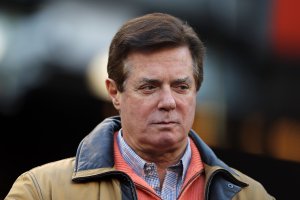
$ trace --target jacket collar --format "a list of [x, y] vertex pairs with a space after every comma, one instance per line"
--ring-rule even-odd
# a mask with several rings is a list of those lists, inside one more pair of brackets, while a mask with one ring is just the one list
[[[106, 119], [96, 126], [94, 130], [90, 133], [81, 141], [77, 150], [76, 157], [74, 172], [75, 174], [79, 174], [93, 176], [102, 172], [106, 172], [112, 170], [114, 165], [113, 154], [113, 134], [121, 128], [121, 120], [119, 116], [113, 116]], [[238, 176], [233, 170], [217, 157], [210, 147], [192, 130], [188, 133], [191, 138], [195, 143], [200, 152], [201, 158], [207, 167], [204, 168], [209, 169], [214, 169], [209, 171], [208, 169], [209, 173], [216, 171], [226, 172], [230, 180], [231, 179]]]
[[85, 137], [80, 143], [77, 150], [76, 157], [75, 167], [74, 172], [79, 172], [85, 170], [89, 170], [101, 168], [111, 168], [114, 166], [113, 153], [113, 138], [114, 140], [113, 134], [121, 128], [121, 122], [119, 116], [115, 116], [113, 117], [107, 118], [94, 128], [94, 130]]
[[235, 173], [234, 172], [231, 168], [218, 158], [209, 146], [192, 130], [191, 129], [189, 135], [195, 143], [200, 153], [202, 161], [208, 165], [213, 166], [218, 166], [227, 170], [231, 172], [231, 173]]

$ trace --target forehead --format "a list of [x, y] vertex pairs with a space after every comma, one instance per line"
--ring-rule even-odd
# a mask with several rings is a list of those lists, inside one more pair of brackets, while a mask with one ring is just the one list
[[187, 75], [188, 74], [192, 74], [193, 68], [193, 62], [190, 51], [185, 45], [181, 47], [171, 48], [166, 48], [150, 52], [140, 52], [136, 51], [130, 53], [125, 61], [125, 70], [129, 72], [130, 75], [137, 74], [149, 74], [147, 75], [156, 74], [166, 74], [177, 73], [178, 75], [183, 74]]

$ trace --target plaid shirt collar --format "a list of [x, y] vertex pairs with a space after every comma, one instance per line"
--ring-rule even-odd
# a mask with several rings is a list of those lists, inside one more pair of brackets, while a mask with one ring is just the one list
[[[130, 165], [137, 175], [145, 179], [145, 173], [147, 173], [147, 166], [152, 165], [152, 163], [148, 163], [135, 153], [133, 149], [126, 143], [122, 136], [122, 129], [120, 129], [118, 133], [117, 141], [121, 154], [128, 165]], [[188, 143], [185, 151], [182, 157], [178, 163], [172, 166], [179, 166], [180, 168], [179, 174], [181, 177], [181, 181], [179, 182], [183, 183], [191, 158], [191, 153], [190, 140], [188, 137]]]

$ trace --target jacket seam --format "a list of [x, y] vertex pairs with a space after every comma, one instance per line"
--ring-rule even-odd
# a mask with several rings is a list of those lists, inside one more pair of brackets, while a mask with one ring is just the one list
[[42, 200], [44, 199], [42, 192], [42, 190], [39, 184], [37, 179], [33, 173], [29, 171], [28, 174], [29, 177], [31, 178], [33, 182], [35, 187], [38, 194]]

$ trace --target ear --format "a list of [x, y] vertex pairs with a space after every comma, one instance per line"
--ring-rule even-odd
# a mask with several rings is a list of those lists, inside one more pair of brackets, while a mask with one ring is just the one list
[[105, 82], [107, 91], [109, 96], [110, 96], [111, 99], [114, 106], [117, 110], [120, 110], [120, 95], [119, 95], [120, 93], [117, 88], [117, 86], [114, 80], [107, 78]]

